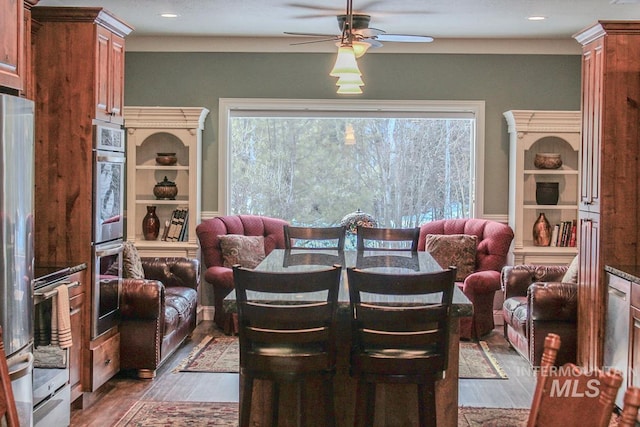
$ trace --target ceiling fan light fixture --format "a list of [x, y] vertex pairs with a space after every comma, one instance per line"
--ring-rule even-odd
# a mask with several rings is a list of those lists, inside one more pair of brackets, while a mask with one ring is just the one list
[[364, 41], [353, 41], [352, 45], [354, 52], [356, 58], [359, 58], [363, 56], [371, 46], [371, 44]]
[[337, 81], [336, 86], [348, 85], [352, 85], [363, 86], [365, 85], [360, 75], [354, 74], [344, 74], [340, 76], [339, 77]]
[[339, 86], [339, 87], [337, 91], [338, 94], [359, 94], [363, 93], [363, 92], [360, 86], [355, 84], [351, 85], [346, 84]]
[[344, 74], [353, 74], [362, 75], [358, 67], [353, 47], [351, 46], [339, 46], [338, 52], [335, 64], [330, 73], [330, 76], [339, 77]]

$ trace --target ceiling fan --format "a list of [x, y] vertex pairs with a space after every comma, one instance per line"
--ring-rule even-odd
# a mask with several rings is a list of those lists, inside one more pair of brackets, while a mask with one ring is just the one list
[[[345, 13], [336, 15], [341, 34], [339, 35], [312, 33], [290, 32], [284, 32], [288, 35], [293, 35], [315, 37], [320, 37], [323, 39], [296, 43], [291, 44], [296, 45], [332, 41], [342, 45], [360, 42], [366, 43], [373, 47], [381, 47], [383, 42], [433, 42], [433, 37], [421, 35], [397, 34], [390, 34], [378, 28], [369, 27], [371, 16], [363, 13], [354, 13], [352, 4], [353, 0], [347, 0], [346, 9]], [[294, 4], [293, 6], [309, 7], [309, 6]], [[379, 3], [375, 1], [369, 4]], [[316, 7], [310, 7], [313, 9], [319, 9]], [[317, 16], [325, 16], [323, 15], [314, 15]]]

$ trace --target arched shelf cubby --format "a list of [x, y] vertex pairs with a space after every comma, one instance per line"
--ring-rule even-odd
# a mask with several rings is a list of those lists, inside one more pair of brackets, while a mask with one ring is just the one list
[[[124, 114], [127, 133], [127, 240], [133, 242], [142, 256], [175, 256], [198, 257], [198, 245], [194, 227], [200, 222], [201, 204], [201, 150], [204, 121], [209, 111], [205, 108], [193, 107], [124, 107]], [[147, 206], [155, 206], [156, 212], [161, 224], [159, 236], [156, 240], [146, 240], [142, 228], [142, 221], [147, 212]], [[180, 212], [183, 216], [187, 212], [185, 232], [181, 233], [179, 240], [165, 239], [165, 222], [170, 221], [175, 212]], [[153, 190], [155, 185], [166, 178], [177, 186], [177, 194], [175, 199], [156, 199]], [[174, 164], [159, 164], [156, 159], [158, 153], [175, 153], [176, 160]]]
[[[555, 238], [550, 246], [535, 246], [533, 239], [533, 225], [540, 214], [544, 213], [552, 227], [558, 225], [561, 234], [563, 226], [568, 226], [570, 234], [577, 217], [578, 207], [580, 134], [581, 130], [581, 117], [579, 111], [510, 110], [504, 113], [507, 123], [510, 137], [509, 170], [509, 223], [514, 232], [511, 264], [568, 264], [577, 252], [577, 230], [574, 231], [574, 240], [570, 242], [570, 236], [562, 243]], [[544, 182], [557, 182], [559, 191], [558, 203], [551, 205], [539, 205], [536, 200], [536, 185]], [[540, 153], [559, 153], [562, 160], [562, 166], [556, 169], [539, 169], [534, 164], [535, 156]]]

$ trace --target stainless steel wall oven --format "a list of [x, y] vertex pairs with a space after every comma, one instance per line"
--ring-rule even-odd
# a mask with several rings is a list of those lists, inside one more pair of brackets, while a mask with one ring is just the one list
[[124, 132], [121, 127], [98, 123], [95, 127], [94, 155], [93, 212], [93, 241], [92, 314], [91, 337], [95, 338], [117, 325], [120, 319], [119, 304], [122, 282], [123, 242], [124, 232], [124, 201], [125, 159]]
[[120, 320], [119, 303], [122, 284], [123, 252], [123, 248], [122, 239], [97, 245], [94, 248], [94, 267], [92, 313], [92, 338], [95, 338], [118, 324]]

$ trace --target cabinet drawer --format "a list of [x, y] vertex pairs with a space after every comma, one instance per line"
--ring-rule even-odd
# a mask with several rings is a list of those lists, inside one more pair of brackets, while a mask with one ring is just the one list
[[92, 373], [92, 378], [91, 391], [94, 391], [107, 381], [114, 375], [119, 372], [120, 368], [119, 351], [120, 353], [120, 334], [118, 333], [107, 340], [92, 350], [91, 349]]

